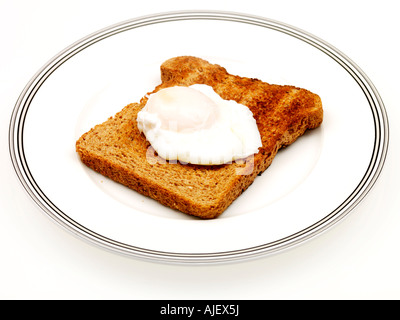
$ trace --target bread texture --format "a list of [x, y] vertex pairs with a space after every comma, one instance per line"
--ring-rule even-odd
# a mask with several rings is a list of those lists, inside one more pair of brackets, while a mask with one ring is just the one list
[[[127, 105], [117, 114], [83, 134], [76, 142], [76, 150], [84, 164], [103, 175], [159, 202], [164, 205], [190, 215], [206, 219], [214, 218], [218, 216], [251, 185], [255, 178], [267, 169], [280, 148], [290, 145], [308, 129], [313, 129], [321, 125], [323, 118], [323, 110], [320, 97], [310, 91], [292, 86], [269, 84], [260, 80], [229, 74], [225, 68], [196, 57], [188, 56], [180, 56], [165, 61], [161, 66], [161, 84], [142, 98], [140, 102]], [[166, 87], [179, 86], [189, 86], [194, 84], [205, 84], [211, 86], [223, 99], [232, 100], [245, 105], [252, 111], [261, 135], [262, 145], [258, 153], [245, 159], [226, 164], [208, 166], [187, 164], [176, 161], [167, 161], [159, 157], [141, 132], [137, 128], [136, 115], [146, 104], [148, 95]]]

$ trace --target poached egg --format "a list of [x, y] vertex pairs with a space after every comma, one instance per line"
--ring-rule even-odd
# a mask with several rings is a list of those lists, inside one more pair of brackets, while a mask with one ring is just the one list
[[260, 134], [255, 120], [249, 108], [232, 100], [224, 100], [209, 86], [201, 84], [196, 84], [188, 87], [176, 86], [162, 89], [150, 95], [144, 108], [138, 113], [136, 121], [139, 129], [145, 136], [159, 156], [167, 160], [177, 160], [183, 163], [206, 165], [215, 165], [227, 163], [258, 153], [258, 149], [262, 146]]

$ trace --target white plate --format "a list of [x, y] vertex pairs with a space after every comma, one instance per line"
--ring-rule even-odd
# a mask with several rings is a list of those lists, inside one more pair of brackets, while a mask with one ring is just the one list
[[[193, 11], [160, 14], [134, 19], [103, 29], [76, 42], [51, 59], [28, 83], [17, 102], [11, 118], [9, 140], [11, 157], [18, 177], [31, 197], [51, 218], [81, 237], [108, 249], [138, 257], [167, 262], [200, 263], [231, 261], [259, 256], [293, 246], [331, 227], [350, 212], [366, 195], [377, 179], [384, 163], [388, 145], [388, 122], [383, 103], [370, 80], [353, 62], [326, 42], [296, 28], [264, 18], [225, 12], [202, 12]], [[165, 207], [90, 170], [81, 163], [75, 151], [75, 141], [93, 126], [104, 121], [129, 103], [137, 101], [160, 82], [159, 66], [165, 59], [180, 55], [194, 55], [223, 66], [231, 73], [260, 79], [269, 83], [294, 85], [308, 89], [322, 96], [324, 111], [324, 122], [320, 128], [310, 131], [289, 147], [279, 152], [269, 169], [216, 220], [200, 220]]]

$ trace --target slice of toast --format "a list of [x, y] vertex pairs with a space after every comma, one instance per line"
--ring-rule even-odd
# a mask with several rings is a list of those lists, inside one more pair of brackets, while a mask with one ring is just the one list
[[229, 74], [223, 67], [189, 55], [166, 60], [161, 66], [161, 77], [162, 83], [149, 94], [164, 88], [174, 86], [189, 86], [193, 84], [205, 84], [210, 86], [224, 99], [233, 100], [245, 105], [252, 111], [260, 132], [262, 145], [258, 153], [243, 160], [221, 165], [205, 166], [166, 161], [158, 157], [143, 134], [139, 132], [136, 122], [137, 113], [143, 108], [147, 100], [147, 95], [138, 103], [129, 104], [114, 116], [103, 123], [96, 126], [79, 138], [76, 143], [76, 149], [83, 163], [92, 169], [113, 180], [154, 199], [166, 206], [200, 218], [214, 218], [221, 214], [237, 197], [244, 192], [259, 174], [268, 168], [279, 149], [292, 143], [307, 130], [320, 126], [323, 118], [322, 102], [319, 96], [309, 91], [292, 86], [271, 85], [256, 79], [242, 77]]

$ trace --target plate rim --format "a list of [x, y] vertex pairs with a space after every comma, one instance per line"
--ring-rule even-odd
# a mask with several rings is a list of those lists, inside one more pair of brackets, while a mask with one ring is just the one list
[[[15, 172], [27, 193], [42, 210], [59, 225], [81, 238], [106, 249], [142, 259], [161, 262], [202, 264], [211, 263], [231, 262], [263, 256], [292, 247], [318, 235], [335, 225], [352, 211], [367, 195], [379, 177], [384, 165], [389, 145], [389, 121], [384, 104], [376, 88], [366, 74], [348, 57], [340, 51], [325, 41], [303, 30], [285, 23], [259, 16], [225, 11], [211, 11], [192, 10], [188, 11], [176, 11], [153, 14], [126, 20], [99, 30], [71, 44], [48, 61], [42, 68], [38, 70], [26, 85], [20, 95], [13, 109], [9, 126], [9, 152]], [[23, 137], [25, 118], [30, 105], [40, 87], [53, 72], [64, 63], [81, 51], [102, 40], [123, 32], [157, 23], [165, 23], [183, 20], [222, 20], [255, 25], [280, 32], [296, 38], [310, 45], [326, 54], [348, 72], [364, 93], [372, 112], [375, 129], [375, 141], [370, 163], [362, 179], [352, 193], [328, 215], [306, 228], [279, 240], [256, 246], [237, 250], [205, 253], [178, 253], [153, 250], [119, 242], [101, 235], [85, 227], [73, 220], [50, 200], [46, 196], [29, 171], [29, 167], [24, 155]]]

